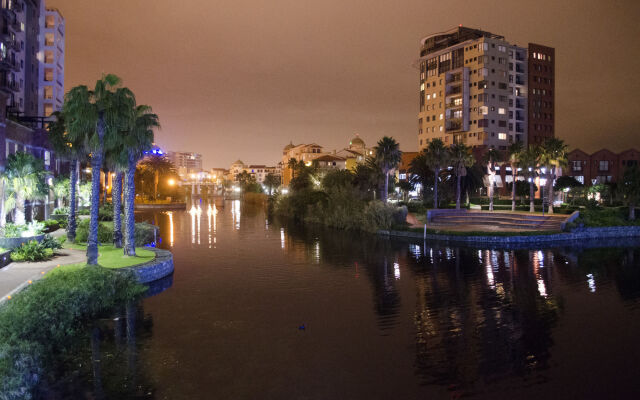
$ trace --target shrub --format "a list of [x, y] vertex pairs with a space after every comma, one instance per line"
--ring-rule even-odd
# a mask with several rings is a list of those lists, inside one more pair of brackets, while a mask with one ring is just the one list
[[63, 245], [66, 240], [66, 238], [64, 237], [54, 238], [50, 235], [46, 234], [40, 244], [46, 248], [52, 249], [53, 250], [62, 249]]
[[58, 215], [68, 215], [70, 211], [70, 208], [65, 206], [66, 207], [61, 207], [54, 209], [53, 213], [51, 214]]
[[[143, 246], [152, 243], [155, 237], [153, 232], [158, 229], [153, 225], [146, 223], [136, 223], [134, 232], [135, 242], [135, 246]], [[98, 222], [98, 242], [101, 244], [109, 244], [113, 242], [113, 222]], [[81, 220], [77, 227], [75, 243], [86, 243], [88, 239], [90, 219], [84, 219], [86, 220]]]
[[365, 206], [364, 213], [364, 226], [365, 230], [372, 232], [379, 230], [389, 230], [392, 226], [394, 222], [394, 214], [396, 211], [396, 207], [387, 205], [380, 201], [372, 201]]
[[99, 208], [99, 215], [98, 217], [99, 221], [113, 221], [114, 215], [113, 206], [109, 204], [105, 205], [104, 205]]
[[53, 249], [46, 247], [34, 239], [14, 249], [11, 254], [12, 261], [19, 262], [23, 262], [28, 261], [32, 262], [41, 261], [47, 260], [53, 257], [54, 251]]
[[[113, 226], [105, 222], [98, 222], [98, 242], [102, 244], [107, 243], [113, 242]], [[83, 219], [77, 224], [75, 243], [86, 243], [88, 239], [89, 231], [90, 219]]]
[[60, 222], [56, 220], [45, 220], [44, 222], [43, 220], [44, 227], [44, 231], [45, 233], [49, 233], [58, 230], [60, 227]]
[[135, 282], [132, 276], [114, 272], [100, 267], [92, 267], [48, 275], [46, 279], [35, 282], [17, 295], [0, 309], [0, 392], [3, 398], [30, 399], [39, 379], [47, 377], [39, 372], [55, 370], [59, 361], [69, 359], [68, 354], [76, 349], [78, 340], [86, 336], [88, 321], [107, 315], [114, 309], [138, 298], [146, 289]]

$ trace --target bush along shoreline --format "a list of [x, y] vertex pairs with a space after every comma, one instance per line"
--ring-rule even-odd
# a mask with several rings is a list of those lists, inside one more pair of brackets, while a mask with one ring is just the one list
[[313, 223], [343, 230], [362, 231], [374, 233], [380, 230], [385, 230], [406, 225], [407, 207], [386, 204], [381, 201], [369, 199], [373, 192], [363, 191], [354, 186], [351, 172], [342, 170], [326, 172], [322, 180], [322, 184], [316, 187], [308, 186], [296, 189], [294, 184], [289, 194], [277, 194], [270, 199], [269, 206], [270, 211], [276, 216], [303, 223]]
[[54, 274], [32, 284], [25, 290], [15, 295], [13, 299], [0, 307], [0, 391], [3, 399], [27, 399], [39, 397], [38, 388], [56, 381], [56, 371], [60, 371], [64, 366], [65, 361], [70, 359], [79, 341], [87, 340], [90, 323], [98, 318], [110, 316], [114, 309], [140, 298], [147, 288], [137, 283], [132, 274], [119, 273], [100, 267], [86, 267], [78, 270]]

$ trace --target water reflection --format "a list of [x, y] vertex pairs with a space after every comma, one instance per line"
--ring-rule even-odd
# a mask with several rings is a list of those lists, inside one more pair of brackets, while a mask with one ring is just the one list
[[[507, 249], [460, 247], [436, 243], [391, 241], [372, 236], [284, 224], [266, 218], [263, 212], [233, 201], [224, 209], [206, 205], [208, 237], [206, 245], [198, 246], [198, 212], [168, 214], [158, 220], [163, 236], [175, 231], [175, 238], [164, 242], [173, 249], [176, 261], [175, 289], [143, 302], [144, 311], [119, 310], [121, 318], [108, 327], [100, 326], [100, 362], [103, 390], [111, 396], [115, 387], [124, 386], [137, 395], [148, 389], [156, 398], [382, 398], [455, 397], [520, 398], [522, 393], [583, 398], [603, 393], [580, 389], [584, 380], [592, 380], [604, 388], [616, 386], [619, 394], [632, 391], [634, 368], [603, 370], [599, 366], [611, 363], [612, 353], [628, 366], [640, 328], [628, 322], [640, 318], [640, 277], [637, 246], [590, 249], [578, 246], [544, 249]], [[604, 352], [595, 352], [602, 340], [613, 336]], [[607, 326], [606, 335], [598, 335], [592, 326]], [[127, 326], [133, 327], [134, 336], [127, 337]], [[121, 370], [115, 374], [109, 369], [118, 364]], [[163, 360], [149, 366], [143, 360]], [[84, 375], [91, 388], [95, 381]], [[110, 345], [118, 350], [112, 358]]]

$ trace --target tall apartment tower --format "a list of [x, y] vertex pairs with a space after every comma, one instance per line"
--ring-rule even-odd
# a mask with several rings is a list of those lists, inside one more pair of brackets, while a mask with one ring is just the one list
[[64, 98], [64, 65], [65, 43], [65, 21], [62, 15], [58, 9], [45, 7], [43, 2], [41, 7], [40, 20], [40, 33], [39, 38], [40, 50], [39, 54], [40, 62], [38, 96], [38, 115], [48, 117], [52, 112], [61, 110]]
[[37, 89], [38, 65], [37, 56], [38, 46], [37, 37], [39, 30], [38, 20], [40, 9], [40, 0], [0, 0], [0, 6], [1, 10], [0, 25], [0, 89], [7, 97], [7, 110], [16, 113], [37, 113]]
[[528, 143], [533, 144], [543, 143], [547, 138], [554, 138], [555, 130], [555, 112], [554, 89], [555, 81], [554, 77], [555, 65], [555, 52], [553, 48], [530, 43], [529, 46], [528, 69], [528, 84], [529, 88], [528, 107], [529, 111], [528, 126]]
[[[420, 90], [418, 122], [418, 143], [420, 149], [425, 148], [432, 139], [439, 138], [446, 144], [463, 143], [479, 150], [490, 148], [505, 150], [513, 142], [531, 143], [530, 130], [531, 110], [538, 110], [537, 105], [533, 109], [529, 94], [529, 87], [533, 81], [535, 88], [534, 99], [553, 103], [553, 78], [545, 77], [542, 84], [531, 80], [529, 66], [537, 66], [539, 62], [531, 62], [533, 48], [538, 49], [534, 54], [547, 54], [554, 51], [550, 48], [536, 45], [525, 48], [507, 42], [504, 37], [492, 33], [460, 26], [449, 31], [428, 36], [421, 40], [420, 57], [418, 61], [420, 72]], [[544, 100], [538, 98], [538, 90], [544, 90]], [[554, 55], [549, 55], [547, 62], [551, 63]], [[552, 127], [549, 135], [554, 136]]]

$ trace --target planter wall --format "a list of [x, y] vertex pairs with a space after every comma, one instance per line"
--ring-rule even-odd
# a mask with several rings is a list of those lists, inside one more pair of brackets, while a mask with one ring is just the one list
[[32, 240], [35, 240], [39, 242], [44, 238], [44, 234], [28, 237], [3, 238], [0, 238], [0, 247], [8, 249], [12, 249], [20, 246], [24, 243], [26, 243]]
[[143, 264], [131, 267], [120, 268], [118, 271], [129, 272], [133, 274], [139, 283], [149, 283], [160, 279], [172, 274], [174, 269], [172, 253], [166, 250], [152, 248], [148, 248], [156, 253], [156, 258], [153, 260]]

